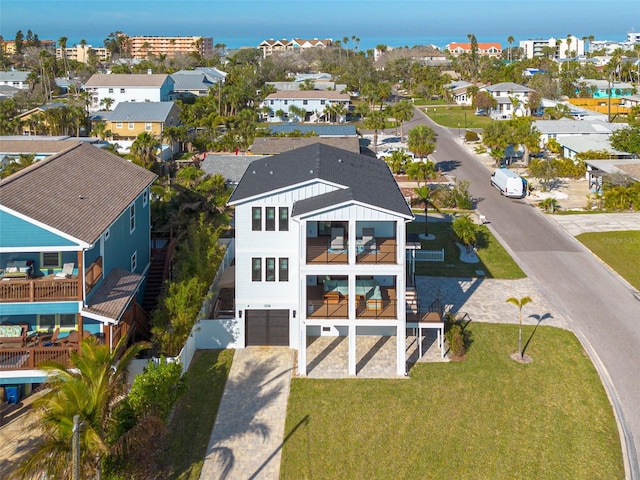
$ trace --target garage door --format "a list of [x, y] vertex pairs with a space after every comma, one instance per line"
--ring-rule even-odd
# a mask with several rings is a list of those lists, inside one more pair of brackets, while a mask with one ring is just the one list
[[261, 346], [265, 345], [274, 346], [289, 346], [289, 310], [248, 310], [245, 312], [246, 318], [246, 346]]

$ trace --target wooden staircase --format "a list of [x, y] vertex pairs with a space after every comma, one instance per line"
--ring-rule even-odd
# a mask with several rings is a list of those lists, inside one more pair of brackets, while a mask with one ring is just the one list
[[420, 311], [420, 304], [418, 296], [416, 291], [413, 287], [408, 287], [405, 292], [406, 314], [418, 314]]
[[146, 285], [142, 305], [142, 307], [150, 316], [157, 306], [159, 297], [162, 292], [163, 286], [169, 275], [174, 246], [173, 242], [169, 242], [164, 247], [152, 249], [150, 266], [147, 274]]

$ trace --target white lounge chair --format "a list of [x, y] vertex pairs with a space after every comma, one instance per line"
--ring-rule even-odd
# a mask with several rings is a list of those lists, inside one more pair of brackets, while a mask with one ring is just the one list
[[62, 279], [69, 278], [72, 276], [74, 268], [74, 263], [65, 263], [63, 266], [62, 271], [56, 274], [55, 273], [55, 278], [58, 279]]
[[344, 229], [340, 227], [333, 227], [331, 230], [331, 239], [330, 248], [334, 250], [341, 250], [345, 249], [344, 233]]
[[362, 245], [365, 251], [377, 250], [376, 249], [375, 232], [374, 228], [363, 228], [362, 233]]

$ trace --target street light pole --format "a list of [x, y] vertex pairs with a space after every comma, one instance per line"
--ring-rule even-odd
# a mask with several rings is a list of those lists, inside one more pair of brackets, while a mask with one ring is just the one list
[[460, 128], [460, 123], [458, 123], [458, 136], [460, 139], [461, 135]]

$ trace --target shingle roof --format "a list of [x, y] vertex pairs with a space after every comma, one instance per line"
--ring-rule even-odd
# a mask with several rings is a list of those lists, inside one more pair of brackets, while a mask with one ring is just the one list
[[286, 133], [290, 133], [296, 130], [300, 131], [301, 133], [314, 132], [319, 136], [357, 136], [357, 131], [355, 126], [351, 124], [339, 125], [331, 125], [319, 124], [315, 125], [303, 124], [281, 124], [266, 127], [271, 131], [272, 134]]
[[315, 180], [319, 180], [342, 186], [338, 191], [299, 201], [294, 206], [293, 214], [298, 215], [330, 205], [342, 203], [349, 200], [359, 202], [410, 217], [412, 213], [386, 163], [378, 159], [350, 152], [320, 143], [311, 145], [274, 156], [257, 160], [250, 164], [230, 199], [231, 204], [256, 196], [264, 195], [279, 189]]
[[100, 317], [116, 322], [120, 319], [139, 288], [144, 276], [120, 269], [114, 268], [109, 273], [102, 284], [89, 300], [89, 304], [84, 308], [82, 313]]
[[[175, 102], [119, 102], [115, 107], [113, 111], [99, 112], [99, 118], [106, 120], [114, 121], [133, 122], [138, 121], [165, 122], [175, 105]], [[98, 119], [97, 115], [94, 119]]]
[[81, 241], [91, 244], [125, 211], [137, 196], [154, 181], [157, 175], [113, 154], [86, 143], [80, 143], [64, 151], [52, 156], [0, 181], [0, 205], [65, 233]]
[[225, 180], [235, 183], [239, 182], [251, 162], [264, 157], [253, 155], [239, 155], [217, 154], [208, 154], [202, 163], [201, 168], [204, 172], [210, 175], [214, 175], [219, 174], [223, 176]]
[[98, 87], [120, 87], [124, 86], [133, 87], [147, 87], [154, 86], [159, 87], [163, 85], [169, 76], [166, 74], [95, 74], [85, 83], [85, 87], [89, 87], [93, 88]]
[[317, 143], [321, 143], [346, 150], [355, 153], [360, 153], [359, 141], [357, 137], [256, 137], [250, 149], [253, 154], [268, 155], [278, 154]]
[[0, 153], [19, 154], [53, 154], [61, 152], [79, 143], [75, 140], [29, 140], [22, 138], [24, 139], [10, 140], [0, 139]]
[[518, 92], [529, 92], [533, 91], [532, 89], [523, 85], [518, 84], [514, 82], [503, 82], [492, 85], [489, 85], [483, 88], [490, 92], [504, 91], [517, 93]]

